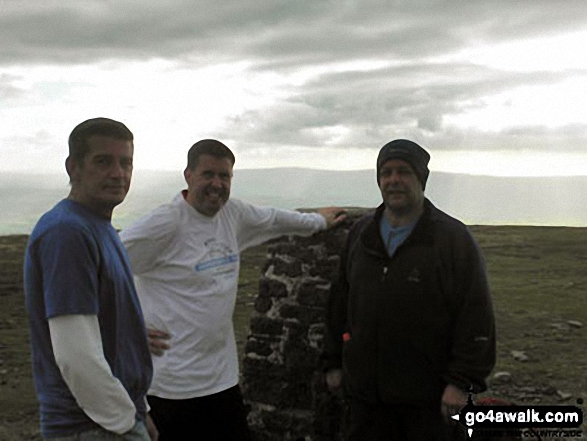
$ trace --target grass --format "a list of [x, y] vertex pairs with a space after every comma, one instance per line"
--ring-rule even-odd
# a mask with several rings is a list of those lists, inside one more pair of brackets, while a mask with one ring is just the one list
[[[568, 320], [581, 322], [587, 328], [587, 229], [576, 228], [520, 227], [471, 227], [483, 251], [493, 294], [498, 336], [498, 360], [496, 371], [510, 371], [523, 383], [538, 385], [548, 383], [556, 388], [573, 394], [574, 398], [587, 398], [587, 353], [583, 350], [587, 345], [587, 333], [584, 328], [576, 328], [568, 324]], [[525, 351], [530, 360], [523, 363], [516, 361], [511, 355], [512, 350]]]
[[[587, 291], [587, 228], [569, 228], [506, 226], [472, 226], [471, 230], [481, 246], [486, 262], [495, 308], [498, 339], [498, 357], [495, 371], [509, 371], [518, 386], [545, 388], [550, 387], [573, 395], [564, 404], [575, 404], [578, 398], [587, 399]], [[8, 236], [0, 238], [0, 365], [0, 441], [39, 440], [37, 405], [31, 378], [27, 328], [22, 291], [22, 259], [26, 238], [22, 236]], [[266, 245], [248, 250], [242, 255], [239, 291], [234, 318], [236, 337], [240, 355], [247, 335], [252, 304], [256, 295], [260, 273], [266, 258]], [[529, 358], [526, 362], [516, 361], [510, 352], [515, 350], [524, 351]], [[561, 398], [556, 394], [545, 397], [543, 403], [561, 403]], [[570, 326], [568, 320], [582, 322], [583, 327]]]

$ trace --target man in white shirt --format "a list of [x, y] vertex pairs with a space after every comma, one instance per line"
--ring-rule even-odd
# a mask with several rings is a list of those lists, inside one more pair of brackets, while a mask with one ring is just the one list
[[188, 154], [188, 163], [184, 176], [188, 186], [170, 203], [156, 209], [120, 233], [129, 254], [139, 296], [151, 334], [170, 337], [168, 346], [164, 340], [151, 339], [152, 352], [167, 350], [162, 356], [154, 358], [154, 377], [148, 398], [153, 419], [159, 431], [161, 441], [190, 439], [214, 433], [214, 439], [238, 441], [250, 439], [242, 397], [238, 385], [238, 361], [232, 320], [238, 284], [240, 254], [243, 250], [284, 234], [308, 235], [339, 223], [345, 216], [340, 208], [332, 207], [319, 209], [317, 214], [255, 206], [229, 197], [235, 159], [229, 148], [217, 140], [202, 140], [193, 145]]

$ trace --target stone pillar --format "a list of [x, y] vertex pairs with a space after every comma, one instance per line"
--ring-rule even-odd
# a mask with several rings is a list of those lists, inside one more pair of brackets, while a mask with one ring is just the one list
[[320, 358], [323, 348], [326, 308], [331, 282], [338, 276], [339, 256], [350, 227], [358, 217], [364, 214], [366, 210], [353, 210], [343, 224], [331, 230], [318, 233], [310, 237], [286, 236], [272, 242], [268, 249], [268, 258], [259, 283], [259, 291], [255, 302], [250, 324], [250, 332], [244, 351], [242, 386], [246, 402], [250, 405], [249, 421], [256, 441], [328, 441], [340, 439], [341, 402], [327, 391], [323, 373], [320, 368]]

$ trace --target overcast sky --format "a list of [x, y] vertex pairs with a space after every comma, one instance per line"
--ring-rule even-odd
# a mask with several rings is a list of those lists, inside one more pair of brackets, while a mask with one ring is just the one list
[[0, 1], [0, 170], [62, 172], [69, 134], [75, 125], [89, 117], [104, 116], [122, 120], [135, 134], [135, 168], [182, 170], [188, 148], [199, 139], [213, 137], [222, 140], [237, 153], [236, 168], [299, 166], [330, 169], [373, 168], [378, 149], [394, 138], [410, 138], [430, 150], [432, 170], [505, 175], [587, 174], [587, 9], [584, 0], [463, 0], [459, 1], [277, 0], [146, 0], [124, 1], [88, 0]]

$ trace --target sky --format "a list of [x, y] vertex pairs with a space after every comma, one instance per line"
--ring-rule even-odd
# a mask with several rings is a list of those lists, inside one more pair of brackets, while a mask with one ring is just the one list
[[184, 170], [188, 148], [201, 138], [217, 138], [229, 146], [237, 157], [235, 168], [300, 167], [341, 170], [373, 168], [379, 148], [392, 139], [405, 138], [418, 142], [432, 154], [431, 170], [504, 176], [587, 175], [587, 10], [583, 0], [331, 0], [145, 0], [123, 1], [89, 0], [0, 1], [0, 171], [31, 172], [63, 172], [69, 133], [81, 121], [101, 115], [123, 121], [135, 134], [135, 169]]

